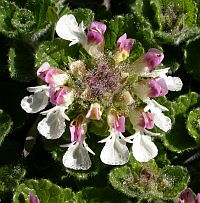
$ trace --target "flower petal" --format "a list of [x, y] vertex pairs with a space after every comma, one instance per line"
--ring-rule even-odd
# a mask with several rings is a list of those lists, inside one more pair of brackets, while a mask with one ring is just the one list
[[66, 125], [65, 123], [65, 119], [62, 114], [62, 109], [58, 109], [54, 111], [50, 111], [44, 119], [38, 123], [38, 127], [37, 128], [41, 135], [42, 135], [47, 139], [57, 139], [61, 137], [65, 130]]
[[128, 162], [130, 154], [128, 149], [126, 146], [126, 142], [122, 139], [119, 138], [119, 136], [120, 132], [114, 131], [112, 131], [111, 134], [112, 134], [111, 138], [107, 140], [105, 145], [102, 150], [100, 156], [102, 162], [109, 165], [122, 165]]
[[91, 166], [91, 161], [88, 152], [81, 143], [77, 142], [75, 144], [70, 146], [66, 152], [63, 157], [63, 163], [65, 167], [76, 170], [88, 170]]
[[173, 91], [180, 91], [182, 88], [183, 84], [180, 78], [179, 77], [175, 77], [167, 76], [169, 77], [164, 77], [165, 81], [167, 85], [168, 90]]
[[154, 120], [154, 124], [159, 128], [165, 132], [169, 131], [170, 130], [172, 126], [171, 121], [171, 119], [163, 114], [162, 112], [158, 111], [156, 113], [152, 113], [153, 115]]
[[144, 135], [141, 134], [141, 133], [137, 133], [139, 134], [134, 138], [132, 148], [133, 155], [137, 161], [142, 162], [147, 162], [157, 156], [158, 152], [158, 150], [155, 144], [151, 141], [151, 137]]
[[40, 91], [42, 92], [36, 92], [32, 95], [24, 97], [21, 102], [21, 107], [28, 113], [36, 113], [44, 109], [48, 104], [48, 96], [47, 96], [45, 91]]
[[65, 15], [61, 17], [57, 23], [56, 27], [56, 31], [59, 37], [66, 40], [71, 41], [70, 45], [69, 46], [73, 45], [77, 43], [79, 43], [84, 44], [86, 40], [86, 35], [84, 31], [83, 27], [78, 26], [78, 24], [75, 17], [74, 16], [70, 14], [71, 15]]

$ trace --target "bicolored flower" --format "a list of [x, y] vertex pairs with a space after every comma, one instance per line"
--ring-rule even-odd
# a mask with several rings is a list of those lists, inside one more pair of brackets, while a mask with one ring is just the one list
[[41, 135], [42, 135], [47, 139], [56, 139], [60, 138], [65, 131], [66, 126], [65, 121], [66, 120], [70, 120], [68, 116], [65, 113], [65, 109], [66, 111], [67, 107], [60, 106], [56, 106], [44, 112], [41, 112], [42, 115], [46, 115], [46, 117], [39, 122], [37, 128]]
[[84, 26], [82, 21], [80, 25], [79, 26], [74, 15], [70, 14], [68, 15], [63, 15], [58, 21], [56, 25], [56, 32], [60, 38], [70, 41], [72, 42], [68, 45], [70, 46], [75, 45], [73, 44], [79, 43], [83, 45], [85, 45], [87, 41], [87, 37], [84, 30], [85, 30]]
[[171, 91], [180, 91], [182, 88], [183, 84], [180, 78], [178, 77], [173, 77], [165, 75], [169, 72], [169, 68], [167, 68], [163, 69], [154, 70], [151, 72], [147, 72], [142, 74], [141, 76], [144, 77], [149, 77], [156, 78], [158, 77], [164, 79], [168, 90]]
[[50, 102], [55, 105], [58, 105], [68, 108], [68, 106], [72, 104], [74, 100], [74, 92], [71, 88], [65, 87], [61, 87], [57, 86], [55, 87], [51, 87], [49, 90]]
[[31, 192], [29, 194], [29, 203], [40, 203], [40, 201], [38, 197]]
[[41, 66], [37, 71], [37, 76], [44, 81], [49, 84], [57, 85], [61, 85], [65, 84], [68, 79], [69, 79], [69, 75], [60, 69], [49, 66], [51, 65], [47, 62], [46, 62], [41, 65]]
[[153, 98], [157, 97], [164, 96], [168, 93], [168, 90], [167, 85], [164, 79], [162, 78], [156, 78], [154, 79], [144, 80], [135, 84], [134, 89], [135, 94], [142, 100], [144, 100], [148, 98]]
[[100, 120], [101, 118], [102, 112], [100, 106], [100, 104], [98, 103], [93, 103], [93, 105], [92, 103], [88, 112], [87, 111], [86, 118], [88, 118], [94, 120]]
[[73, 45], [77, 43], [80, 43], [90, 55], [96, 58], [102, 56], [104, 44], [104, 33], [106, 30], [106, 25], [100, 22], [95, 21], [90, 24], [87, 35], [86, 35], [84, 26], [82, 21], [80, 25], [78, 25], [78, 24], [75, 17], [71, 14], [69, 15], [65, 15], [60, 18], [57, 23], [56, 27], [56, 31], [59, 37], [72, 42], [68, 45], [70, 46]]
[[155, 125], [159, 128], [165, 132], [169, 131], [170, 130], [172, 126], [171, 121], [171, 119], [163, 114], [162, 112], [164, 111], [168, 111], [168, 109], [166, 107], [162, 106], [159, 104], [154, 100], [147, 99], [143, 101], [148, 104], [146, 106], [144, 109], [145, 112], [150, 111], [153, 116], [154, 122]]
[[156, 136], [160, 135], [157, 133], [153, 133], [145, 129], [152, 129], [154, 125], [154, 120], [153, 115], [149, 112], [145, 112], [138, 110], [135, 109], [130, 112], [129, 117], [135, 131], [135, 133], [129, 137], [126, 138], [126, 141], [133, 144], [132, 147], [132, 152], [135, 159], [140, 162], [147, 162], [157, 156], [158, 152], [156, 145], [152, 142], [151, 137], [152, 136]]
[[124, 34], [120, 37], [119, 38], [117, 41], [117, 44], [118, 50], [115, 56], [115, 57], [118, 63], [119, 62], [124, 61], [129, 55], [131, 50], [134, 43], [134, 40], [129, 38], [127, 38], [127, 34], [126, 33]]
[[147, 53], [146, 53], [138, 59], [132, 64], [132, 68], [133, 68], [135, 73], [140, 74], [149, 73], [147, 72], [151, 71], [159, 65], [161, 65], [160, 64], [164, 58], [164, 54], [159, 50], [154, 48], [150, 48], [152, 49], [149, 49]]
[[34, 94], [27, 96], [22, 99], [21, 104], [22, 109], [23, 109], [28, 113], [36, 113], [44, 109], [48, 104], [49, 99], [49, 95], [48, 93], [49, 87], [45, 85], [41, 85], [43, 86], [29, 87], [26, 89], [30, 92], [33, 92]]
[[68, 149], [64, 155], [63, 158], [63, 163], [65, 167], [76, 170], [88, 170], [91, 166], [91, 161], [88, 152], [89, 152], [94, 155], [96, 154], [90, 149], [85, 141], [86, 126], [87, 125], [83, 123], [78, 121], [75, 125], [71, 125], [70, 127], [71, 139], [71, 143], [66, 145], [63, 145], [68, 147]]
[[[114, 114], [109, 116], [112, 118], [109, 118], [108, 124], [110, 124], [110, 135], [106, 138], [98, 142], [100, 143], [104, 143], [105, 141], [105, 145], [102, 150], [100, 156], [101, 161], [106, 164], [111, 165], [122, 165], [128, 162], [130, 154], [128, 149], [126, 145], [125, 137], [123, 136], [122, 132], [125, 132], [125, 116], [118, 117], [118, 115], [116, 118]], [[110, 120], [112, 119], [114, 119], [114, 120]]]

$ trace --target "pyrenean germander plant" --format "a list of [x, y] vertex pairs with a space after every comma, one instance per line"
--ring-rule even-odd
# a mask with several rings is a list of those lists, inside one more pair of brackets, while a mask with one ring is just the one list
[[[181, 78], [168, 76], [169, 68], [163, 68], [159, 66], [164, 58], [164, 54], [160, 50], [153, 48], [149, 49], [146, 53], [133, 62], [127, 60], [135, 41], [127, 36], [126, 32], [116, 41], [116, 50], [113, 54], [111, 51], [104, 51], [104, 34], [106, 30], [106, 25], [100, 22], [95, 21], [91, 23], [86, 34], [83, 21], [79, 26], [73, 15], [63, 15], [56, 24], [56, 31], [59, 37], [71, 42], [69, 46], [80, 43], [90, 56], [89, 63], [81, 59], [71, 61], [65, 72], [57, 67], [52, 67], [48, 62], [44, 62], [37, 71], [37, 76], [46, 84], [34, 87], [29, 87], [28, 91], [34, 94], [24, 97], [21, 102], [21, 107], [28, 113], [36, 113], [42, 111], [41, 114], [47, 116], [38, 123], [38, 130], [46, 139], [57, 139], [61, 137], [66, 129], [66, 125], [70, 129], [71, 139], [71, 143], [67, 144], [68, 149], [63, 157], [63, 163], [65, 167], [77, 170], [88, 170], [91, 166], [91, 161], [88, 153], [96, 155], [86, 142], [87, 136], [87, 126], [90, 120], [100, 120], [106, 118], [110, 135], [98, 143], [105, 143], [100, 155], [100, 158], [103, 163], [110, 165], [122, 165], [128, 162], [130, 155], [129, 148], [125, 145], [128, 143], [132, 144], [132, 152], [135, 159], [140, 162], [147, 162], [157, 156], [158, 150], [152, 139], [153, 136], [160, 136], [152, 130], [156, 126], [165, 132], [169, 131], [172, 125], [169, 117], [165, 116], [163, 112], [169, 110], [152, 99], [167, 95], [168, 91], [179, 91], [182, 87]], [[71, 106], [75, 103], [80, 104], [82, 110], [76, 117], [68, 116]], [[128, 137], [124, 136], [126, 119], [129, 119], [135, 132], [134, 134]], [[42, 112], [48, 104], [52, 105], [52, 108]]]

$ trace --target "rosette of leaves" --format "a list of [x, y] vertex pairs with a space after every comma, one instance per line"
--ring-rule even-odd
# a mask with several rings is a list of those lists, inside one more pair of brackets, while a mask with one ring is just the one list
[[45, 179], [37, 180], [30, 179], [23, 183], [17, 187], [16, 191], [13, 197], [13, 203], [20, 203], [24, 202], [25, 203], [29, 203], [29, 198], [30, 192], [31, 192], [39, 198], [40, 202], [45, 203], [54, 203], [58, 202], [60, 203], [64, 203], [69, 202], [67, 203], [72, 203], [76, 202], [75, 195], [72, 191], [71, 189], [67, 188], [64, 189], [55, 184], [51, 183], [50, 181]]
[[[181, 153], [188, 150], [194, 149], [197, 145], [197, 144], [194, 139], [190, 134], [187, 129], [189, 124], [187, 124], [187, 120], [190, 113], [194, 108], [199, 106], [200, 100], [199, 94], [198, 94], [194, 92], [191, 92], [185, 95], [182, 95], [175, 100], [175, 101], [171, 102], [171, 108], [174, 109], [169, 111], [174, 112], [170, 117], [174, 117], [174, 123], [172, 128], [170, 132], [164, 134], [163, 139], [164, 145], [170, 150], [179, 153]], [[165, 107], [169, 108], [168, 106]]]
[[150, 23], [154, 31], [155, 39], [160, 43], [166, 43], [178, 45], [181, 42], [191, 38], [200, 34], [200, 30], [196, 23], [197, 23], [197, 18], [198, 10], [195, 1], [191, 0], [161, 0], [136, 0], [130, 7], [131, 11], [133, 12], [137, 11], [138, 14], [143, 16], [146, 21]]
[[177, 195], [179, 193], [184, 189], [185, 189], [189, 180], [189, 176], [187, 170], [180, 166], [166, 166], [162, 168], [158, 168], [154, 161], [150, 161], [150, 162], [143, 164], [136, 162], [126, 166], [116, 168], [112, 170], [109, 175], [109, 179], [112, 186], [126, 195], [130, 197], [137, 197], [140, 201], [144, 199], [149, 200], [153, 199], [157, 201], [154, 202], [160, 202], [174, 199]]
[[27, 3], [23, 6], [25, 7], [18, 7], [15, 3], [4, 0], [0, 2], [0, 32], [9, 37], [14, 38], [14, 37], [23, 39], [25, 41], [29, 41], [33, 42], [37, 40], [48, 31], [50, 27], [50, 23], [47, 17], [47, 8], [51, 5], [51, 1], [49, 0], [45, 1], [47, 0], [38, 1], [40, 0], [31, 1], [27, 1]]

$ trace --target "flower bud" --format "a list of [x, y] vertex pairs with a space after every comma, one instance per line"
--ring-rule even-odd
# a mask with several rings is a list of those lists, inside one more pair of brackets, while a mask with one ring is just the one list
[[100, 109], [100, 104], [96, 103], [92, 103], [94, 104], [91, 104], [90, 108], [87, 114], [86, 113], [86, 118], [88, 118], [94, 120], [100, 120], [101, 118], [102, 113]]
[[76, 60], [78, 61], [75, 61], [71, 63], [70, 62], [69, 68], [71, 72], [74, 76], [82, 76], [84, 72], [85, 74], [86, 70], [84, 63], [80, 60]]
[[51, 87], [49, 91], [50, 98], [50, 102], [55, 105], [64, 105], [68, 107], [73, 102], [74, 98], [73, 90], [69, 89], [71, 88], [64, 87], [60, 88], [62, 87]]

